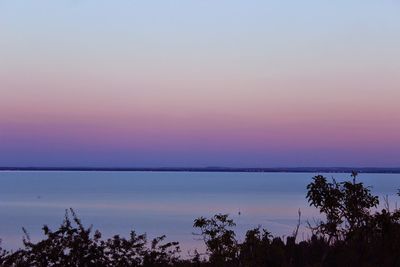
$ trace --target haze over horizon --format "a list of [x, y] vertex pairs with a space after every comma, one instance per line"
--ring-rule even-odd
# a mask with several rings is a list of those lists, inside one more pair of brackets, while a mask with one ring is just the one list
[[214, 166], [247, 167], [336, 167], [400, 167], [400, 3], [393, 1], [245, 1], [145, 1], [46, 0], [42, 1], [0, 1], [0, 166], [31, 167], [44, 166], [139, 167]]

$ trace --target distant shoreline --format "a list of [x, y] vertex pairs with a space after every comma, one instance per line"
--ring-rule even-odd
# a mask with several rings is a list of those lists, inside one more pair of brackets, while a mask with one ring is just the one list
[[352, 171], [356, 171], [360, 173], [382, 173], [395, 174], [400, 173], [400, 168], [393, 168], [363, 167], [359, 168], [355, 167], [298, 167], [276, 168], [240, 168], [218, 167], [160, 167], [148, 168], [144, 167], [132, 168], [92, 167], [0, 167], [0, 171], [85, 171], [89, 172], [93, 171], [112, 172], [274, 172], [278, 173], [280, 172], [303, 173], [351, 173]]

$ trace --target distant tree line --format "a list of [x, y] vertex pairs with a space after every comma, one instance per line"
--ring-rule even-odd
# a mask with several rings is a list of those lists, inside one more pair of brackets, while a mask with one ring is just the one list
[[43, 226], [44, 239], [36, 243], [32, 242], [26, 230], [24, 228], [23, 247], [15, 251], [8, 251], [0, 248], [0, 266], [142, 266], [146, 267], [157, 266], [218, 266], [249, 267], [268, 266], [287, 267], [302, 266], [306, 267], [327, 266], [400, 266], [400, 210], [396, 209], [391, 211], [387, 200], [383, 209], [378, 212], [379, 199], [371, 193], [370, 188], [357, 181], [357, 173], [353, 172], [351, 181], [339, 182], [333, 179], [329, 181], [322, 175], [315, 176], [307, 187], [307, 199], [310, 205], [316, 207], [324, 217], [321, 221], [307, 224], [312, 234], [309, 239], [298, 242], [296, 241], [300, 220], [292, 235], [285, 239], [272, 236], [270, 232], [260, 227], [248, 230], [243, 241], [239, 242], [234, 231], [235, 223], [227, 214], [217, 214], [210, 218], [201, 217], [196, 219], [193, 226], [206, 245], [207, 251], [204, 255], [195, 251], [190, 259], [182, 259], [179, 242], [166, 242], [164, 235], [148, 241], [146, 234], [138, 234], [132, 230], [128, 238], [117, 235], [105, 240], [99, 231], [93, 231], [91, 227], [86, 228], [72, 209], [67, 212], [59, 229], [52, 231], [47, 225]]

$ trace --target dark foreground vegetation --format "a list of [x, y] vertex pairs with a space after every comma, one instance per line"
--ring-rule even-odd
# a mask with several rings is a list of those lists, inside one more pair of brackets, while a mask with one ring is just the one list
[[376, 209], [379, 203], [378, 197], [373, 195], [369, 188], [356, 180], [357, 173], [353, 173], [351, 181], [344, 182], [328, 181], [324, 176], [315, 176], [307, 188], [307, 199], [310, 205], [316, 207], [324, 216], [324, 220], [310, 223], [311, 238], [301, 241], [296, 240], [298, 229], [297, 225], [292, 235], [285, 239], [274, 237], [266, 229], [258, 228], [248, 230], [243, 243], [237, 240], [234, 230], [235, 223], [226, 214], [218, 214], [210, 218], [201, 217], [195, 220], [193, 226], [207, 247], [207, 253], [203, 255], [195, 252], [191, 259], [182, 259], [178, 242], [166, 242], [163, 236], [148, 241], [145, 235], [136, 234], [133, 230], [129, 237], [116, 236], [104, 239], [99, 231], [92, 231], [91, 227], [85, 228], [72, 209], [66, 215], [62, 224], [57, 230], [53, 231], [46, 226], [42, 227], [46, 238], [36, 243], [32, 242], [24, 229], [23, 248], [16, 251], [7, 251], [0, 248], [0, 265], [5, 266], [250, 266], [400, 266], [400, 210], [390, 211], [387, 199], [385, 208], [379, 211]]

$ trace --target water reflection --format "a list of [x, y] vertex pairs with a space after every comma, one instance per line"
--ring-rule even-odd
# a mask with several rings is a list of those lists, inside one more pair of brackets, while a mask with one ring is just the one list
[[[22, 226], [27, 228], [33, 239], [41, 237], [40, 228], [45, 223], [54, 228], [60, 224], [66, 208], [73, 207], [86, 225], [93, 224], [95, 228], [100, 229], [106, 236], [118, 233], [127, 235], [131, 229], [141, 232], [147, 232], [150, 237], [166, 233], [170, 240], [178, 240], [186, 250], [197, 247], [202, 243], [193, 240], [192, 231], [193, 219], [199, 216], [209, 216], [219, 212], [231, 214], [237, 223], [238, 233], [260, 224], [267, 228], [276, 235], [286, 235], [291, 233], [296, 224], [297, 210], [301, 208], [303, 220], [319, 217], [316, 211], [308, 206], [305, 198], [306, 186], [315, 174], [309, 173], [227, 173], [137, 172], [0, 172], [0, 234], [5, 248], [15, 248], [21, 245]], [[381, 196], [388, 195], [392, 202], [396, 201], [396, 189], [400, 187], [400, 174], [361, 174], [358, 179], [373, 187], [373, 192]], [[338, 179], [348, 178], [350, 174], [325, 174]], [[302, 235], [308, 234], [304, 227], [301, 230]]]

